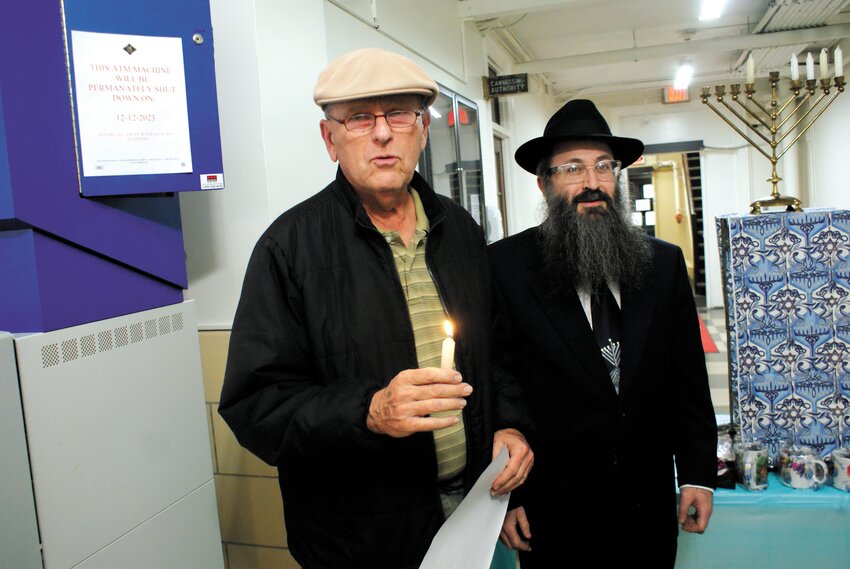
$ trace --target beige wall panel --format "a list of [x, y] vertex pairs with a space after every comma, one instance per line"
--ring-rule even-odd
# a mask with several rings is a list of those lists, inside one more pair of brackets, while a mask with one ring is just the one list
[[226, 363], [228, 346], [230, 335], [230, 331], [200, 331], [199, 335], [202, 369], [204, 381], [205, 400], [209, 402], [218, 402], [220, 397]]
[[247, 546], [229, 544], [226, 546], [229, 563], [229, 569], [300, 569], [300, 565], [293, 559], [288, 550], [275, 548]]
[[286, 547], [286, 534], [283, 519], [282, 504], [277, 478], [242, 476], [216, 475], [215, 479], [222, 539], [226, 543], [249, 544], [276, 547]]
[[277, 478], [277, 469], [268, 465], [240, 445], [235, 436], [217, 411], [217, 407], [213, 406], [212, 418], [215, 446], [214, 454], [217, 462], [217, 473], [226, 474], [260, 476]]

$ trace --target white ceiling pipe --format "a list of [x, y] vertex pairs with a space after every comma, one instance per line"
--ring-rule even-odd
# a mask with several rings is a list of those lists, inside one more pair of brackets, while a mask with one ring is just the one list
[[480, 20], [490, 18], [508, 18], [527, 13], [541, 12], [561, 9], [570, 5], [590, 4], [596, 0], [460, 0], [458, 4], [460, 17], [464, 19], [473, 19]]
[[693, 40], [680, 43], [615, 50], [562, 57], [514, 64], [513, 73], [540, 73], [567, 69], [619, 63], [641, 60], [648, 60], [675, 57], [728, 50], [766, 48], [839, 39], [850, 37], [850, 24], [841, 24], [805, 29], [702, 40]]

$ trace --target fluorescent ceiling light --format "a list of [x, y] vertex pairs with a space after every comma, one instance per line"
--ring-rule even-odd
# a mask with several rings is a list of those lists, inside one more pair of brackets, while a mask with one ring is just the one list
[[702, 0], [701, 10], [699, 18], [700, 21], [711, 20], [718, 19], [721, 15], [727, 0]]
[[433, 118], [438, 118], [438, 119], [442, 117], [442, 115], [432, 106], [433, 107], [429, 107], [430, 114], [431, 114]]
[[689, 61], [682, 61], [679, 65], [674, 83], [674, 88], [678, 90], [687, 89], [693, 75], [693, 67]]

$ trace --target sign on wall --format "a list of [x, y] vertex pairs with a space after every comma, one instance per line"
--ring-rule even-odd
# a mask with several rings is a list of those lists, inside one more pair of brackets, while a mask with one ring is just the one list
[[528, 93], [528, 74], [516, 74], [485, 78], [485, 98], [522, 93]]
[[102, 0], [64, 0], [61, 4], [67, 83], [79, 193], [84, 197], [165, 194], [177, 192], [222, 189], [224, 184], [214, 66], [214, 44], [207, 0], [123, 0], [119, 3]]
[[180, 38], [84, 32], [73, 30], [72, 37], [77, 113], [83, 176], [114, 176], [192, 172], [192, 161], [182, 44]]

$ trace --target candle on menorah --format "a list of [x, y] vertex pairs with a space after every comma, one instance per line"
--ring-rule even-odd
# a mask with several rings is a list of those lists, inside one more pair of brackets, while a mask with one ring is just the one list
[[[771, 195], [757, 200], [751, 204], [751, 213], [761, 213], [764, 207], [781, 206], [790, 211], [802, 211], [801, 204], [798, 198], [781, 196], [778, 189], [777, 163], [782, 157], [818, 119], [839, 94], [843, 92], [846, 85], [843, 74], [843, 56], [839, 47], [834, 51], [833, 62], [836, 75], [831, 81], [829, 73], [828, 55], [825, 49], [819, 53], [820, 87], [814, 75], [814, 59], [811, 53], [807, 53], [805, 87], [799, 77], [798, 61], [796, 53], [791, 56], [790, 95], [783, 103], [778, 96], [779, 72], [774, 71], [768, 72], [771, 89], [769, 104], [762, 104], [755, 96], [754, 61], [751, 54], [747, 61], [747, 82], [742, 93], [740, 84], [731, 84], [729, 92], [733, 105], [726, 101], [726, 85], [715, 85], [714, 98], [719, 105], [713, 104], [709, 86], [702, 87], [701, 100], [751, 145], [771, 162], [772, 174], [767, 181], [772, 183]], [[770, 153], [748, 134], [747, 129], [757, 136], [770, 148]], [[792, 141], [782, 144], [799, 128]], [[792, 124], [788, 124], [802, 109], [801, 115]], [[769, 135], [758, 130], [759, 125], [765, 127]], [[836, 91], [829, 97], [833, 85]], [[807, 102], [809, 107], [802, 111]], [[822, 93], [817, 95], [818, 87]], [[796, 105], [789, 109], [796, 100]]]

